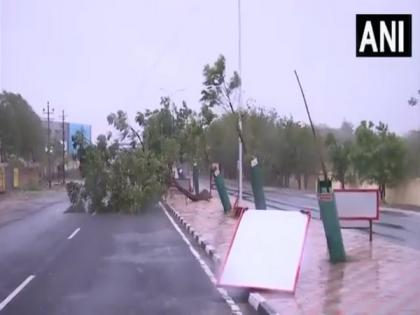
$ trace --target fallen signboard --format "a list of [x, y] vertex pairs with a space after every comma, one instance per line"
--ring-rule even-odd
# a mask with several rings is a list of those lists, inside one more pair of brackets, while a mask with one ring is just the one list
[[295, 292], [308, 227], [311, 215], [299, 212], [272, 210], [247, 210], [242, 215], [239, 221], [219, 276], [218, 286], [238, 287]]

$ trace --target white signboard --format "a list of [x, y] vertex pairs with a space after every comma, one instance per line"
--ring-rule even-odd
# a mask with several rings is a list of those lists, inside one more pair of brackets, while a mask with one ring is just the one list
[[338, 215], [339, 219], [356, 220], [367, 220], [371, 219], [374, 220], [379, 218], [379, 197], [378, 190], [364, 189], [356, 189], [352, 190], [334, 190], [334, 194], [335, 198]]
[[305, 239], [310, 217], [299, 212], [272, 210], [247, 210], [241, 217], [220, 274], [218, 285], [225, 286], [275, 290], [294, 292], [298, 277], [299, 268], [302, 257]]

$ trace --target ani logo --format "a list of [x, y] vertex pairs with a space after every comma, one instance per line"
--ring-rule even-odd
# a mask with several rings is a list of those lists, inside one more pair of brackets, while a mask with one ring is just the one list
[[380, 14], [370, 14], [368, 15], [356, 14], [356, 57], [412, 57], [412, 18], [410, 14], [406, 14], [398, 15], [394, 14], [390, 15]]

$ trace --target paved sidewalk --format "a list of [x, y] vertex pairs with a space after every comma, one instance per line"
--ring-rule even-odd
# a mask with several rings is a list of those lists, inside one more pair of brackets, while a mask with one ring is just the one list
[[[261, 292], [271, 307], [281, 314], [415, 314], [420, 314], [420, 251], [397, 245], [379, 237], [375, 237], [371, 245], [367, 235], [355, 230], [343, 230], [343, 236], [348, 257], [348, 263], [333, 265], [329, 263], [325, 237], [320, 220], [311, 220], [305, 249], [300, 277], [295, 295], [280, 293]], [[215, 247], [218, 254], [224, 259], [235, 228], [237, 220], [224, 215], [219, 199], [215, 197], [209, 202], [186, 203], [185, 197], [175, 193], [167, 200], [189, 224], [211, 244]]]

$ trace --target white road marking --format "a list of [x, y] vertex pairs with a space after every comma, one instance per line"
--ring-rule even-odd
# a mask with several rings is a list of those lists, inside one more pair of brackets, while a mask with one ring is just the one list
[[69, 240], [73, 238], [80, 230], [80, 228], [77, 228], [68, 238]]
[[22, 291], [26, 285], [28, 285], [30, 281], [32, 281], [35, 277], [34, 275], [30, 275], [12, 292], [0, 303], [0, 311], [4, 309], [20, 291]]
[[[198, 261], [200, 265], [213, 284], [217, 282], [215, 277], [211, 270], [205, 262], [201, 257], [199, 253], [195, 250], [187, 238], [174, 220], [164, 207], [160, 201], [159, 204], [162, 209], [174, 227], [176, 231], [180, 234], [185, 243], [188, 245], [189, 249], [193, 255]], [[238, 315], [242, 315], [240, 308], [235, 304], [234, 300], [230, 297], [225, 289], [221, 288], [217, 288], [218, 292], [220, 293], [222, 297], [231, 309], [232, 313]]]

